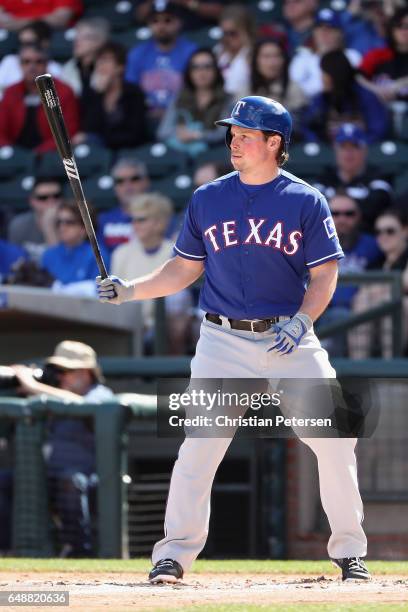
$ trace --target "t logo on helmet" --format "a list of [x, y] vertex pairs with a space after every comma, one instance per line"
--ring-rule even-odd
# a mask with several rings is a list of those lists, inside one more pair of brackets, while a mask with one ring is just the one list
[[241, 100], [237, 102], [232, 112], [232, 115], [239, 115], [240, 109], [246, 105], [246, 102]]

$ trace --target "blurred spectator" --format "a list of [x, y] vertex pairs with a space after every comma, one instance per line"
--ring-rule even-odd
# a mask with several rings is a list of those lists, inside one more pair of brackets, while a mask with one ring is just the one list
[[388, 47], [370, 50], [364, 57], [360, 69], [367, 78], [361, 81], [382, 99], [386, 102], [397, 100], [408, 102], [408, 9], [404, 8], [397, 11], [390, 21], [388, 28]]
[[8, 240], [13, 243], [25, 249], [33, 260], [39, 262], [46, 247], [55, 244], [57, 240], [55, 224], [56, 211], [58, 206], [62, 201], [62, 188], [58, 179], [51, 177], [40, 177], [36, 179], [29, 198], [30, 211], [21, 213], [15, 216], [11, 221], [8, 228]]
[[269, 97], [282, 103], [291, 113], [294, 124], [294, 133], [298, 132], [299, 116], [301, 109], [306, 106], [307, 100], [299, 85], [289, 77], [288, 68], [289, 59], [283, 43], [277, 40], [269, 39], [265, 39], [257, 42], [255, 45], [252, 56], [251, 75], [251, 86], [247, 95], [257, 95]]
[[[381, 260], [375, 265], [369, 266], [372, 268], [393, 271], [402, 271], [403, 306], [402, 331], [403, 335], [403, 346], [407, 349], [408, 325], [408, 247], [406, 222], [397, 209], [388, 209], [379, 216], [375, 224], [375, 233], [382, 256]], [[379, 322], [360, 325], [358, 329], [358, 338], [350, 336], [350, 356], [355, 359], [360, 359], [370, 357], [374, 350], [377, 355], [380, 348], [381, 357], [388, 358], [392, 357], [391, 342], [391, 336], [392, 330], [390, 317], [386, 317]], [[355, 313], [365, 311], [372, 307], [391, 300], [390, 285], [377, 283], [364, 286], [360, 289], [354, 300], [353, 309]], [[381, 346], [374, 346], [374, 340]]]
[[82, 0], [38, 0], [32, 1], [28, 0], [0, 0], [0, 28], [15, 31], [34, 21], [43, 20], [54, 29], [65, 28], [76, 18], [82, 13]]
[[[331, 51], [340, 50], [344, 49], [344, 36], [339, 13], [327, 8], [320, 10], [316, 16], [312, 32], [311, 47], [299, 47], [296, 52], [290, 64], [289, 71], [290, 78], [299, 85], [306, 96], [309, 97], [319, 94], [323, 91], [323, 80], [320, 62], [323, 55]], [[351, 49], [343, 50], [352, 65], [356, 67], [361, 59], [360, 55]]]
[[309, 46], [311, 39], [315, 13], [319, 3], [315, 0], [283, 0], [283, 16], [285, 20], [286, 29], [289, 47], [289, 55], [292, 56], [298, 47], [305, 46]]
[[133, 233], [132, 220], [129, 211], [130, 203], [135, 196], [147, 192], [150, 188], [150, 181], [145, 164], [141, 161], [135, 158], [127, 158], [123, 157], [118, 159], [112, 168], [111, 172], [114, 184], [115, 193], [118, 205], [111, 209], [100, 214], [98, 218], [98, 231], [99, 239], [110, 252], [119, 245], [128, 242]]
[[81, 132], [75, 136], [74, 143], [78, 144], [85, 141], [97, 143], [114, 150], [140, 146], [147, 141], [146, 111], [144, 95], [139, 87], [124, 81], [124, 73], [126, 62], [126, 49], [118, 43], [110, 42], [103, 46], [97, 53], [95, 66], [91, 79], [91, 87], [82, 95]]
[[345, 28], [347, 41], [347, 46], [353, 48], [363, 55], [374, 48], [384, 47], [387, 27], [387, 21], [400, 4], [400, 0], [351, 0], [346, 10], [342, 15], [342, 20]]
[[5, 282], [12, 271], [12, 267], [19, 261], [27, 259], [27, 253], [20, 247], [16, 245], [0, 239], [0, 285]]
[[75, 36], [73, 46], [73, 56], [69, 61], [64, 64], [61, 77], [73, 90], [78, 97], [87, 92], [90, 86], [90, 81], [98, 51], [107, 43], [110, 33], [110, 27], [108, 21], [100, 17], [91, 17], [82, 19], [76, 24], [75, 31]]
[[152, 5], [148, 18], [148, 24], [152, 34], [151, 39], [140, 43], [129, 52], [125, 79], [130, 82], [140, 86], [146, 95], [151, 133], [154, 134], [167, 107], [181, 88], [183, 71], [184, 71], [191, 53], [196, 49], [196, 45], [180, 35], [182, 24], [177, 5], [172, 2], [162, 2], [156, 1]]
[[[47, 425], [46, 455], [47, 471], [52, 508], [58, 517], [58, 540], [60, 557], [73, 557], [90, 556], [94, 554], [92, 538], [92, 500], [97, 482], [95, 448], [95, 437], [92, 424], [88, 420], [77, 418], [51, 418]], [[67, 402], [79, 402], [96, 403], [113, 399], [113, 392], [105, 385], [95, 352], [90, 346], [80, 342], [65, 340], [57, 345], [53, 355], [45, 360], [45, 366], [55, 380], [48, 384], [35, 380], [32, 369], [22, 365], [12, 366], [20, 384], [20, 391], [28, 396], [42, 394]]]
[[[398, 270], [405, 271], [408, 261], [408, 238], [406, 220], [398, 210], [394, 208], [389, 208], [379, 215], [375, 224], [375, 234], [378, 245], [382, 253], [382, 257], [380, 265], [375, 266], [376, 269], [381, 268], [385, 270]], [[404, 279], [404, 287], [408, 293], [408, 276]]]
[[322, 56], [320, 64], [322, 72], [323, 84], [323, 92], [313, 97], [309, 107], [303, 118], [305, 137], [310, 140], [332, 141], [334, 135], [341, 123], [350, 122], [357, 123], [365, 128], [368, 143], [377, 142], [386, 135], [389, 124], [389, 116], [386, 108], [374, 94], [356, 80], [356, 73], [343, 51], [339, 50], [329, 52]]
[[[345, 256], [339, 263], [339, 275], [347, 273], [361, 273], [369, 266], [380, 260], [381, 254], [374, 237], [361, 231], [360, 227], [361, 215], [357, 202], [345, 193], [340, 191], [330, 201], [330, 208], [338, 237]], [[351, 314], [352, 300], [358, 289], [354, 286], [338, 286], [336, 289], [328, 308], [319, 320], [318, 327], [323, 325], [332, 323], [346, 318]], [[342, 332], [334, 335], [329, 339], [323, 341], [324, 346], [331, 356], [347, 356], [347, 345], [346, 334]]]
[[[46, 249], [42, 257], [41, 266], [52, 275], [57, 282], [53, 286], [54, 290], [65, 289], [60, 285], [70, 285], [69, 292], [73, 294], [94, 293], [89, 289], [95, 278], [99, 273], [95, 258], [90, 244], [87, 239], [87, 235], [78, 206], [75, 201], [64, 201], [58, 206], [55, 223], [57, 231], [57, 244]], [[101, 253], [107, 267], [109, 266], [108, 257], [101, 244]], [[95, 226], [94, 214], [88, 202], [88, 206]], [[92, 281], [89, 285], [83, 281]]]
[[[131, 202], [130, 207], [135, 236], [130, 242], [117, 248], [112, 255], [112, 262], [111, 273], [124, 278], [133, 278], [137, 275], [143, 276], [148, 274], [173, 256], [173, 241], [165, 239], [165, 232], [173, 212], [172, 202], [166, 197], [158, 193], [150, 193], [135, 197]], [[165, 298], [167, 325], [167, 333], [170, 354], [185, 354], [187, 338], [191, 321], [190, 311], [192, 306], [191, 293], [186, 289]], [[152, 339], [154, 331], [154, 300], [145, 300], [142, 304], [143, 319], [146, 333], [146, 342]]]
[[[30, 149], [40, 153], [55, 149], [55, 145], [47, 119], [41, 103], [35, 81], [35, 77], [46, 72], [48, 59], [46, 51], [42, 47], [35, 45], [25, 45], [20, 49], [19, 57], [24, 79], [5, 89], [3, 98], [0, 104], [0, 146], [9, 145], [16, 145]], [[73, 137], [78, 131], [79, 120], [78, 105], [72, 90], [58, 79], [54, 79], [68, 132]]]
[[[229, 0], [224, 0], [220, 2], [212, 0], [172, 0], [175, 5], [179, 8], [179, 13], [186, 31], [190, 31], [205, 28], [216, 24], [225, 5], [229, 3]], [[154, 0], [138, 0], [136, 4], [135, 14], [137, 20], [141, 23], [145, 22], [151, 10]]]
[[[42, 21], [37, 21], [29, 24], [22, 28], [18, 33], [18, 41], [20, 46], [28, 44], [36, 44], [48, 50], [50, 44], [52, 31], [49, 25]], [[8, 54], [0, 61], [0, 89], [1, 93], [7, 87], [16, 83], [22, 79], [23, 75], [18, 54]], [[56, 77], [60, 77], [62, 69], [60, 64], [52, 60], [49, 60], [45, 71]]]
[[190, 57], [184, 75], [184, 83], [180, 93], [167, 110], [159, 127], [157, 135], [160, 140], [164, 140], [173, 148], [185, 151], [192, 155], [202, 152], [209, 145], [223, 142], [226, 132], [214, 125], [215, 121], [229, 113], [232, 105], [232, 99], [225, 92], [223, 86], [224, 82], [213, 52], [208, 49], [197, 49]]
[[214, 50], [218, 59], [218, 64], [224, 78], [225, 83], [224, 88], [226, 92], [232, 96], [235, 100], [247, 94], [250, 83], [250, 58], [251, 48], [256, 36], [255, 22], [248, 8], [242, 5], [237, 4], [226, 7], [220, 18], [219, 24], [222, 30], [222, 39], [220, 43], [215, 46]]
[[211, 162], [205, 162], [196, 168], [193, 176], [193, 180], [194, 188], [197, 188], [205, 184], [214, 180], [219, 177], [224, 175], [232, 171], [232, 167], [226, 165], [221, 162], [209, 161]]
[[361, 214], [361, 227], [363, 231], [372, 233], [375, 220], [382, 211], [390, 206], [392, 201], [392, 188], [386, 177], [384, 177], [380, 168], [367, 164], [368, 149], [366, 135], [359, 127], [352, 124], [342, 124], [335, 137], [334, 147], [336, 166], [321, 176], [314, 185], [318, 188], [330, 199], [338, 189], [344, 189], [348, 195], [357, 200]]

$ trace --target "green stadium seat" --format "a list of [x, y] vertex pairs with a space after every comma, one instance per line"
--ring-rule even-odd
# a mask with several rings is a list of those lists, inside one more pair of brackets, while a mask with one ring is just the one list
[[130, 24], [134, 21], [134, 3], [129, 0], [104, 0], [103, 2], [93, 3], [85, 6], [84, 16], [89, 17], [101, 17], [109, 21], [112, 31], [119, 31], [128, 29]]
[[84, 8], [85, 14], [90, 7], [94, 7], [99, 5], [101, 0], [82, 0], [82, 1]]
[[394, 185], [394, 189], [397, 196], [401, 195], [405, 193], [408, 193], [408, 172], [406, 172], [402, 174], [395, 178]]
[[408, 111], [407, 111], [404, 116], [401, 123], [401, 128], [400, 137], [404, 142], [408, 142]]
[[90, 202], [94, 209], [98, 210], [109, 209], [115, 205], [116, 199], [113, 187], [114, 186], [112, 177], [108, 174], [102, 174], [96, 177], [93, 177], [83, 181], [83, 188], [86, 200]]
[[28, 208], [28, 198], [34, 183], [35, 177], [32, 175], [21, 175], [20, 177], [16, 178], [12, 181], [5, 182], [1, 184], [0, 197], [0, 208], [16, 211], [20, 211]]
[[256, 0], [251, 2], [251, 13], [255, 18], [258, 25], [268, 24], [272, 24], [272, 22], [276, 22], [282, 20], [282, 2], [278, 0]]
[[[116, 42], [121, 44], [129, 50], [144, 40], [150, 37], [150, 34], [147, 28], [141, 29], [131, 28], [124, 31], [112, 33], [112, 39]], [[148, 31], [149, 33], [149, 36], [143, 34], [143, 30]]]
[[231, 168], [231, 172], [233, 169], [230, 160], [230, 154], [228, 149], [223, 143], [223, 145], [211, 147], [206, 151], [196, 156], [193, 163], [195, 169], [204, 164], [209, 162], [213, 162], [221, 164]]
[[157, 191], [170, 198], [173, 202], [176, 211], [181, 211], [185, 209], [192, 194], [194, 189], [192, 178], [190, 174], [184, 173], [178, 173], [169, 178], [154, 181], [152, 185], [152, 191]]
[[408, 144], [395, 140], [388, 140], [369, 147], [368, 152], [368, 162], [379, 167], [383, 173], [397, 174], [405, 170], [408, 158]]
[[50, 50], [50, 56], [57, 61], [61, 62], [65, 62], [71, 59], [73, 50], [73, 41], [75, 37], [75, 32], [73, 28], [68, 28], [70, 29], [54, 31], [51, 39]]
[[10, 146], [0, 147], [0, 180], [13, 180], [18, 175], [33, 173], [33, 169], [35, 157], [34, 153], [26, 149]]
[[324, 144], [312, 142], [302, 143], [291, 145], [289, 152], [289, 162], [283, 167], [288, 171], [300, 177], [298, 178], [309, 177], [307, 178], [320, 176], [326, 167], [334, 165], [334, 154], [331, 147]]
[[0, 31], [0, 58], [2, 58], [8, 54], [15, 53], [18, 48], [18, 40], [16, 34], [1, 28]]
[[[112, 155], [110, 151], [103, 147], [85, 144], [81, 144], [74, 147], [74, 153], [81, 178], [87, 178], [93, 175], [108, 173], [110, 168]], [[60, 157], [56, 151], [51, 151], [42, 155], [37, 169], [38, 175], [65, 177], [65, 170]]]
[[157, 142], [156, 143], [144, 145], [134, 149], [124, 149], [120, 151], [119, 157], [129, 157], [136, 158], [142, 161], [146, 164], [149, 174], [152, 179], [160, 178], [164, 178], [177, 172], [181, 172], [187, 167], [189, 159], [187, 155], [181, 152], [176, 151], [170, 148], [165, 143]]
[[198, 47], [213, 48], [216, 43], [222, 38], [222, 32], [221, 28], [217, 26], [212, 26], [214, 27], [206, 28], [194, 31], [186, 31], [184, 34], [188, 39], [197, 44]]

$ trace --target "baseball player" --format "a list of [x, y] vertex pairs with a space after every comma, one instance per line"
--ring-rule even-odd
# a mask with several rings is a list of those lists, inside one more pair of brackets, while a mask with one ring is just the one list
[[[190, 285], [204, 273], [204, 282], [200, 296], [200, 306], [205, 312], [191, 369], [191, 379], [216, 378], [334, 378], [335, 373], [313, 330], [313, 323], [326, 308], [335, 289], [337, 277], [337, 260], [343, 256], [327, 202], [319, 191], [281, 168], [287, 158], [292, 122], [289, 112], [279, 103], [265, 97], [247, 96], [237, 102], [230, 117], [216, 123], [227, 127], [226, 138], [234, 171], [200, 187], [194, 192], [186, 212], [184, 223], [175, 246], [175, 256], [150, 275], [128, 281], [113, 277], [97, 281], [100, 301], [116, 304], [168, 295]], [[152, 557], [154, 566], [148, 577], [151, 582], [175, 582], [181, 579], [205, 545], [209, 524], [211, 487], [217, 469], [232, 439], [187, 437], [181, 446], [173, 469], [165, 519], [165, 537], [154, 545]], [[358, 487], [354, 438], [309, 438], [303, 440], [317, 456], [322, 504], [331, 528], [328, 549], [329, 558], [342, 570], [342, 578], [363, 580], [371, 578], [362, 558], [366, 555], [367, 540], [362, 527], [363, 509]]]

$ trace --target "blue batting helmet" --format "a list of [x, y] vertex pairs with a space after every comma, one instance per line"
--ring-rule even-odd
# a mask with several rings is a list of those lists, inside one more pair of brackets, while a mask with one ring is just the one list
[[246, 96], [237, 101], [232, 111], [230, 118], [222, 119], [215, 122], [218, 125], [227, 126], [226, 143], [229, 148], [231, 141], [230, 129], [234, 125], [245, 128], [271, 132], [276, 133], [282, 136], [284, 141], [285, 152], [286, 154], [289, 146], [292, 124], [292, 120], [290, 114], [283, 105], [276, 101], [266, 97], [260, 96]]

